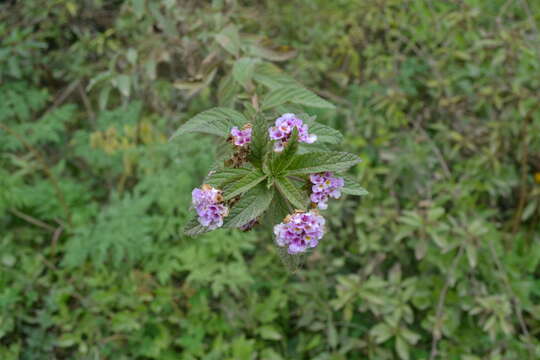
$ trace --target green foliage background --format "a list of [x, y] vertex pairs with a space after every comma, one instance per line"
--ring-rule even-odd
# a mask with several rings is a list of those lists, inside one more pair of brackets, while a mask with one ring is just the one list
[[[540, 359], [540, 304], [540, 114], [539, 105], [540, 37], [540, 2], [528, 0], [409, 1], [395, 0], [199, 1], [191, 0], [13, 0], [0, 2], [0, 359], [464, 359]], [[179, 232], [188, 216], [191, 189], [199, 185], [215, 157], [212, 137], [188, 136], [173, 142], [166, 141], [176, 128], [197, 113], [214, 106], [241, 103], [239, 79], [250, 78], [232, 65], [238, 53], [272, 61], [312, 90], [337, 105], [335, 110], [306, 109], [345, 134], [345, 149], [364, 158], [353, 174], [371, 194], [362, 198], [346, 197], [330, 204], [328, 234], [296, 273], [282, 264], [269, 231], [243, 233], [223, 229], [191, 240]], [[271, 73], [266, 81], [281, 81]]]

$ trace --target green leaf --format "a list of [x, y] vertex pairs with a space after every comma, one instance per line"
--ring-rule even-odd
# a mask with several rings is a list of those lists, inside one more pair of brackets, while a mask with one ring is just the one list
[[264, 212], [269, 206], [272, 200], [273, 192], [266, 189], [265, 185], [259, 185], [243, 195], [241, 199], [236, 203], [230, 211], [229, 215], [225, 218], [223, 226], [229, 228], [236, 228], [241, 226], [256, 218]]
[[189, 236], [195, 236], [211, 231], [206, 227], [202, 226], [198, 221], [197, 215], [196, 215], [191, 218], [190, 218], [186, 224], [183, 229], [184, 234], [185, 234]]
[[128, 75], [122, 74], [117, 76], [115, 80], [115, 84], [116, 86], [124, 97], [128, 97], [130, 94], [130, 78]]
[[409, 360], [409, 346], [405, 340], [398, 336], [397, 338], [396, 336], [396, 341], [395, 348], [396, 346], [396, 351], [401, 359], [402, 360]]
[[234, 63], [232, 71], [233, 76], [236, 81], [243, 86], [247, 86], [247, 83], [251, 81], [257, 60], [252, 58], [241, 58]]
[[271, 171], [274, 175], [278, 175], [289, 166], [292, 160], [298, 149], [298, 131], [295, 127], [292, 134], [285, 147], [281, 153], [272, 153], [273, 157], [271, 165]]
[[275, 192], [273, 199], [266, 215], [265, 214], [265, 219], [268, 219], [269, 224], [272, 226], [279, 223], [283, 221], [286, 216], [294, 211], [294, 209], [290, 208], [290, 205], [284, 197], [279, 192]]
[[252, 140], [250, 144], [250, 150], [249, 161], [257, 167], [262, 168], [263, 162], [264, 157], [267, 152], [269, 143], [268, 140], [268, 124], [262, 114], [257, 114], [252, 128]]
[[388, 340], [393, 335], [392, 330], [386, 323], [380, 323], [370, 329], [370, 335], [374, 337], [376, 343], [380, 344]]
[[367, 190], [360, 186], [360, 184], [356, 182], [352, 176], [348, 175], [338, 175], [344, 178], [344, 187], [342, 188], [342, 192], [346, 194], [361, 196], [369, 194]]
[[288, 102], [290, 102], [307, 106], [320, 108], [333, 109], [335, 106], [307, 89], [297, 86], [285, 86], [271, 91], [263, 97], [262, 104], [262, 109], [266, 110]]
[[343, 140], [343, 135], [339, 131], [332, 128], [328, 126], [315, 122], [309, 124], [309, 133], [313, 133], [313, 134], [317, 135], [317, 142], [333, 144], [340, 144]]
[[232, 198], [249, 190], [264, 180], [267, 176], [258, 169], [254, 169], [256, 170], [251, 171], [238, 179], [225, 185], [223, 189], [223, 195], [225, 200], [228, 200]]
[[295, 208], [295, 209], [304, 210], [307, 208], [309, 197], [306, 193], [299, 189], [292, 181], [285, 177], [280, 177], [275, 179], [275, 183], [277, 187], [280, 192]]
[[266, 62], [260, 62], [256, 64], [254, 72], [253, 79], [257, 82], [273, 90], [279, 88], [289, 86], [301, 86], [298, 82], [288, 75], [284, 73], [281, 69], [273, 64]]
[[178, 136], [188, 133], [197, 132], [210, 134], [225, 137], [229, 135], [230, 129], [234, 126], [242, 127], [248, 120], [240, 113], [234, 110], [226, 108], [217, 107], [200, 113], [186, 122], [171, 136], [170, 140]]
[[291, 163], [287, 169], [286, 174], [291, 175], [316, 173], [326, 171], [332, 171], [337, 172], [344, 171], [361, 161], [356, 155], [344, 152], [316, 152], [298, 155], [295, 155]]
[[239, 35], [238, 30], [234, 25], [229, 25], [222, 30], [216, 37], [216, 41], [227, 51], [236, 57], [238, 55], [240, 47], [240, 39]]
[[270, 325], [266, 325], [261, 327], [258, 329], [258, 332], [263, 339], [270, 340], [281, 340], [282, 336], [281, 332], [277, 329], [274, 327]]
[[249, 174], [254, 170], [246, 168], [222, 168], [224, 169], [217, 170], [205, 179], [205, 183], [206, 183], [216, 188], [220, 188], [224, 185], [240, 179], [241, 178]]
[[276, 62], [288, 60], [292, 58], [297, 54], [296, 50], [291, 50], [281, 51], [268, 48], [263, 46], [256, 44], [249, 47], [250, 53], [257, 57]]
[[240, 89], [240, 86], [235, 81], [232, 75], [227, 75], [220, 80], [218, 87], [217, 95], [219, 106], [232, 107], [236, 96]]
[[302, 113], [297, 116], [302, 119], [304, 123], [309, 126], [309, 133], [313, 133], [317, 135], [317, 140], [315, 144], [319, 143], [338, 144], [343, 141], [343, 135], [337, 130], [333, 128], [315, 121], [317, 116], [312, 116]]

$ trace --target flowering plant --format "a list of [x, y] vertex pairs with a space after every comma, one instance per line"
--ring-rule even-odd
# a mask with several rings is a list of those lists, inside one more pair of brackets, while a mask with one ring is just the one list
[[291, 254], [298, 254], [316, 246], [323, 237], [325, 220], [319, 211], [327, 208], [329, 198], [340, 198], [341, 194], [363, 195], [368, 193], [350, 176], [341, 174], [361, 160], [354, 154], [330, 150], [327, 145], [339, 144], [343, 136], [336, 130], [315, 121], [315, 117], [302, 113], [294, 114], [285, 104], [290, 103], [312, 107], [331, 108], [331, 104], [308, 90], [297, 85], [276, 86], [260, 99], [252, 93], [251, 102], [246, 102], [244, 114], [231, 108], [219, 107], [202, 112], [182, 125], [172, 137], [191, 132], [205, 133], [220, 136], [223, 140], [219, 159], [208, 174], [200, 188], [194, 189], [192, 195], [193, 217], [187, 224], [184, 230], [187, 235], [193, 236], [222, 227], [239, 229], [243, 231], [251, 230], [254, 226], [264, 223], [273, 226], [276, 244]]

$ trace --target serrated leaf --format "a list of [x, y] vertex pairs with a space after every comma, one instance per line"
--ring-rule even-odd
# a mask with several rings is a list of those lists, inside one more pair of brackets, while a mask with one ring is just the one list
[[171, 136], [170, 140], [178, 136], [188, 133], [197, 132], [210, 134], [225, 137], [229, 135], [230, 129], [234, 126], [242, 127], [248, 120], [240, 113], [234, 110], [226, 108], [217, 107], [200, 113], [186, 122]]
[[240, 39], [239, 35], [238, 30], [234, 25], [229, 25], [223, 29], [220, 33], [216, 35], [216, 41], [227, 51], [233, 55], [237, 57], [240, 47]]
[[223, 187], [223, 195], [225, 200], [228, 200], [232, 198], [249, 190], [264, 180], [267, 176], [263, 172], [258, 169], [255, 169], [234, 181], [227, 184]]
[[214, 173], [210, 175], [205, 179], [205, 183], [206, 183], [216, 188], [220, 188], [224, 185], [240, 179], [241, 178], [249, 174], [254, 170], [246, 168], [224, 168], [214, 172]]
[[287, 169], [286, 174], [291, 175], [316, 173], [326, 171], [330, 171], [337, 172], [344, 171], [361, 161], [356, 155], [344, 152], [316, 152], [298, 155], [295, 155], [291, 163]]
[[252, 78], [257, 60], [252, 58], [242, 58], [234, 62], [232, 72], [233, 76], [236, 81], [243, 86], [246, 86], [248, 82], [250, 82]]
[[263, 185], [259, 185], [243, 195], [241, 199], [234, 205], [230, 211], [229, 215], [225, 218], [223, 226], [229, 228], [237, 228], [260, 216], [269, 206], [272, 200], [273, 195], [273, 191], [269, 190]]
[[298, 131], [295, 127], [291, 136], [287, 142], [284, 149], [281, 153], [272, 153], [273, 157], [271, 165], [271, 171], [274, 175], [278, 175], [289, 166], [292, 160], [298, 149]]
[[292, 181], [285, 177], [280, 177], [275, 179], [275, 183], [280, 193], [296, 208], [294, 209], [304, 210], [307, 208], [307, 204], [309, 199], [308, 195], [300, 190]]
[[339, 176], [344, 178], [344, 186], [341, 191], [345, 194], [347, 194], [361, 196], [369, 194], [367, 190], [360, 186], [352, 176], [348, 175], [339, 175]]
[[308, 90], [298, 86], [287, 86], [285, 87], [277, 88], [271, 91], [263, 97], [262, 104], [262, 109], [266, 110], [288, 102], [307, 106], [320, 108], [333, 109], [334, 105]]
[[267, 213], [264, 217], [268, 219], [270, 225], [274, 225], [282, 222], [285, 217], [290, 213], [292, 213], [294, 209], [290, 208], [289, 204], [279, 192], [275, 192], [271, 204]]
[[251, 163], [257, 167], [262, 168], [264, 158], [267, 152], [269, 143], [268, 140], [268, 124], [264, 117], [260, 114], [256, 115], [252, 129], [252, 140], [250, 144], [250, 152], [249, 159]]
[[253, 78], [256, 82], [261, 84], [273, 90], [279, 88], [287, 86], [301, 86], [298, 82], [288, 75], [284, 73], [281, 69], [273, 64], [266, 62], [258, 62], [255, 67]]
[[331, 152], [332, 150], [326, 145], [317, 141], [311, 144], [303, 143], [299, 143], [299, 149], [297, 153], [298, 154], [303, 154], [317, 152]]
[[339, 131], [332, 128], [328, 126], [315, 122], [309, 124], [309, 133], [313, 133], [313, 134], [317, 135], [317, 142], [327, 143], [332, 144], [340, 144], [343, 140], [343, 135]]
[[219, 105], [222, 106], [227, 106], [232, 107], [235, 97], [240, 90], [241, 87], [237, 84], [231, 74], [223, 77], [219, 83], [218, 88], [217, 96]]

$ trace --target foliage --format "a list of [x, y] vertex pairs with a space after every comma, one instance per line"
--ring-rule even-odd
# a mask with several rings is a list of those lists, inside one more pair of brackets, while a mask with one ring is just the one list
[[[325, 0], [276, 1], [102, 0], [10, 0], [0, 4], [0, 359], [23, 359], [540, 359], [538, 300], [540, 250], [540, 111], [538, 107], [540, 36], [540, 3], [531, 1], [476, 0], [464, 2]], [[232, 121], [256, 118], [252, 97], [270, 120], [285, 112], [300, 114], [323, 143], [300, 144], [293, 160], [283, 157], [265, 165], [277, 172], [294, 169], [299, 178], [339, 159], [345, 168], [352, 165], [345, 155], [329, 154], [339, 142], [342, 150], [364, 159], [345, 178], [370, 190], [366, 197], [347, 196], [332, 203], [325, 214], [329, 229], [324, 239], [294, 274], [281, 264], [269, 229], [244, 233], [226, 228], [191, 239], [180, 232], [190, 218], [190, 190], [202, 183], [230, 185], [229, 176], [245, 177], [247, 169], [206, 177], [230, 156], [230, 144], [219, 144], [212, 136], [224, 136], [230, 129], [220, 114]], [[253, 126], [255, 168], [267, 149]], [[302, 201], [284, 177], [275, 176], [275, 185], [290, 192], [292, 201]], [[188, 119], [204, 122], [207, 136], [189, 132]], [[269, 206], [269, 217], [288, 206], [274, 197]], [[235, 208], [240, 218], [254, 210], [246, 199]], [[244, 199], [268, 193], [261, 182]], [[362, 188], [345, 186], [343, 194], [364, 195]], [[183, 123], [183, 134], [167, 141]]]

